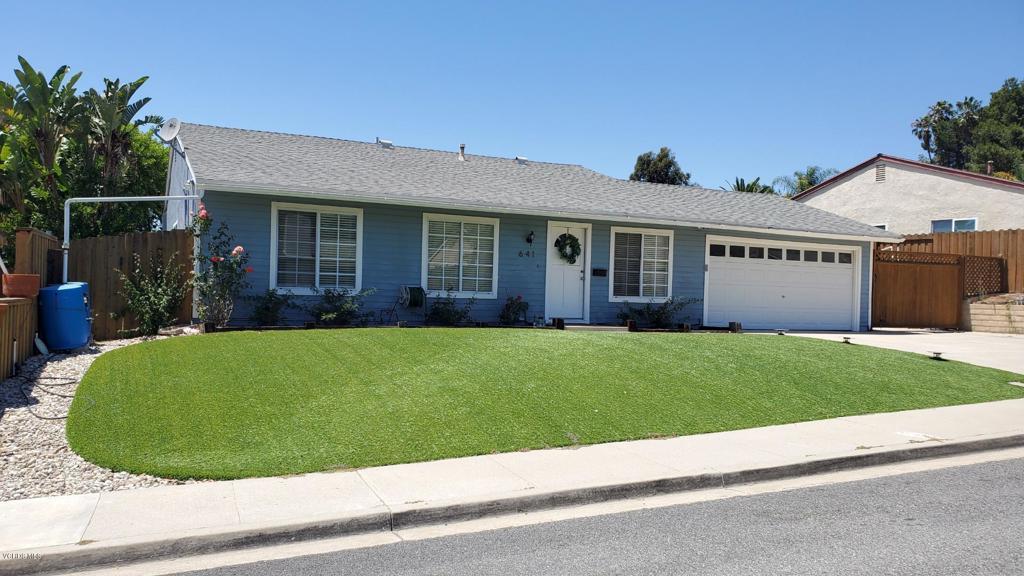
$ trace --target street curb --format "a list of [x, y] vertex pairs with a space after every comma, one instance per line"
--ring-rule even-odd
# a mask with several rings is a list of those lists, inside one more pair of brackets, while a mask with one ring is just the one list
[[1024, 434], [958, 442], [934, 443], [927, 441], [915, 447], [722, 473], [708, 473], [605, 486], [591, 487], [456, 504], [402, 508], [327, 520], [186, 536], [145, 542], [125, 543], [94, 547], [84, 544], [20, 551], [12, 554], [39, 557], [3, 558], [0, 562], [0, 576], [34, 574], [118, 564], [325, 538], [399, 530], [412, 527], [441, 524], [518, 513], [691, 491], [813, 475], [894, 463], [1024, 446]]

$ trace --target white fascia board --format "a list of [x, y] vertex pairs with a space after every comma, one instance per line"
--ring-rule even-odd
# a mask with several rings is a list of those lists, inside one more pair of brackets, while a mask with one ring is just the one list
[[418, 199], [405, 197], [367, 196], [356, 191], [309, 189], [286, 189], [270, 186], [239, 185], [235, 183], [203, 179], [198, 182], [199, 187], [209, 191], [307, 198], [325, 201], [355, 202], [419, 207], [423, 208], [527, 215], [568, 220], [585, 220], [704, 229], [764, 233], [802, 237], [853, 241], [897, 243], [902, 242], [903, 238], [890, 238], [870, 236], [835, 234], [767, 227], [752, 227], [693, 221], [649, 218], [618, 214], [587, 213], [525, 208], [497, 207], [492, 205], [430, 199]]

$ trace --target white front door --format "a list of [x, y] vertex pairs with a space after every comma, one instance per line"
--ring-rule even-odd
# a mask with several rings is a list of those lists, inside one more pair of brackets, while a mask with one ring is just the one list
[[[568, 321], [579, 322], [589, 322], [587, 301], [589, 292], [589, 241], [590, 225], [583, 224], [548, 222], [546, 257], [547, 266], [546, 301], [545, 317], [550, 318], [562, 318]], [[567, 240], [571, 237], [575, 237], [579, 244], [580, 253], [572, 263], [562, 256], [556, 244], [561, 239]]]

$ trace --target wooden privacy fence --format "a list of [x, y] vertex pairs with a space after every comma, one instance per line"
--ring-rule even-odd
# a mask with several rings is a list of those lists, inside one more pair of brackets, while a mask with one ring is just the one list
[[920, 252], [876, 251], [874, 256], [872, 285], [872, 325], [882, 327], [955, 328], [961, 325], [962, 302], [966, 297], [1006, 292], [1005, 261], [1001, 258]]
[[50, 234], [34, 228], [19, 228], [16, 233], [15, 260], [14, 272], [20, 274], [39, 274], [41, 286], [61, 282], [59, 272], [54, 275], [47, 262], [52, 262], [51, 251], [59, 251], [60, 244], [57, 238]]
[[1004, 260], [1005, 287], [1002, 291], [1017, 292], [1024, 292], [1024, 229], [1007, 230], [939, 233], [906, 236], [904, 243], [888, 244], [880, 244], [879, 248], [886, 251], [917, 253], [934, 253], [995, 258], [1000, 258]]
[[34, 339], [36, 332], [37, 315], [36, 298], [0, 298], [0, 377], [5, 378], [13, 375], [15, 365], [19, 365], [34, 353]]
[[[123, 315], [125, 302], [120, 295], [121, 285], [119, 270], [131, 275], [134, 268], [134, 255], [139, 253], [144, 270], [148, 271], [154, 258], [165, 264], [174, 254], [174, 263], [181, 266], [186, 274], [192, 270], [193, 237], [187, 230], [139, 233], [117, 236], [85, 238], [72, 241], [69, 254], [69, 280], [88, 282], [93, 318], [93, 335], [96, 340], [119, 339], [138, 326], [135, 318]], [[188, 290], [176, 316], [180, 322], [190, 321], [192, 313], [192, 293]]]

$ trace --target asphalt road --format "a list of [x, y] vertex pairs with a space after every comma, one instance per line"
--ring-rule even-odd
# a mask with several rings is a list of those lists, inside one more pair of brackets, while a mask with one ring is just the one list
[[872, 574], [985, 575], [1024, 574], [1024, 459], [982, 464], [789, 491], [410, 542], [189, 573], [203, 576], [302, 574], [402, 575], [423, 574], [470, 575], [554, 574]]

